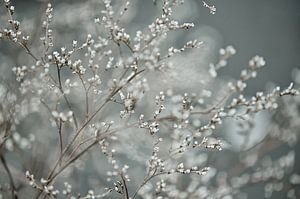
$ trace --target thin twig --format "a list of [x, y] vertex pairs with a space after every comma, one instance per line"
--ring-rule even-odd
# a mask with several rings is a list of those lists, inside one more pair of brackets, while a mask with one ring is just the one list
[[124, 199], [129, 199], [128, 188], [127, 187], [126, 180], [123, 174], [123, 173], [120, 174], [122, 181], [123, 187], [124, 191], [123, 189], [124, 193]]
[[51, 178], [50, 180], [49, 178], [48, 184], [49, 184], [63, 171], [71, 164], [84, 154], [90, 149], [98, 143], [98, 140], [95, 141], [83, 150], [73, 158], [70, 160], [55, 173]]
[[87, 88], [83, 79], [81, 75], [79, 75], [79, 79], [80, 79], [85, 92], [85, 99], [86, 109], [85, 118], [87, 119], [89, 115], [89, 91], [90, 87], [88, 88]]
[[58, 131], [59, 137], [60, 151], [60, 157], [62, 157], [63, 148], [63, 144], [62, 131], [62, 121], [63, 120], [59, 119], [59, 126]]
[[222, 103], [226, 102], [229, 97], [231, 96], [232, 92], [228, 92], [228, 94], [227, 94], [218, 102], [210, 108], [207, 109], [202, 111], [197, 111], [191, 112], [192, 115], [199, 114], [200, 114], [204, 115], [209, 114], [213, 111], [221, 108], [219, 107]]
[[61, 93], [65, 93], [63, 91], [61, 80], [61, 72], [60, 74], [61, 69], [58, 64], [59, 63], [56, 63], [57, 71], [58, 80], [59, 84], [59, 89], [63, 92]]
[[12, 198], [14, 199], [18, 199], [16, 186], [15, 186], [13, 178], [9, 168], [7, 164], [3, 154], [1, 154], [0, 157], [2, 163], [4, 167], [4, 168], [6, 171], [9, 178], [11, 189]]
[[[143, 69], [137, 72], [128, 79], [125, 85], [121, 86], [116, 89], [113, 90], [108, 96], [101, 106], [92, 114], [78, 130], [75, 134], [75, 135], [69, 143], [65, 148], [62, 153], [62, 155], [63, 157], [77, 139], [77, 138], [83, 130], [89, 123], [89, 122], [93, 120], [96, 115], [104, 108], [107, 103], [111, 101], [111, 98], [121, 90], [124, 86], [132, 81], [136, 76], [145, 71], [145, 69]], [[59, 164], [59, 159], [55, 164], [53, 168], [50, 172], [48, 176], [48, 179], [53, 179], [53, 175]], [[61, 172], [61, 169], [60, 168], [59, 173]], [[56, 177], [59, 174], [55, 174]], [[62, 169], [63, 171], [65, 168]], [[81, 151], [80, 155], [82, 153]], [[86, 151], [85, 149], [84, 151]]]
[[147, 184], [151, 179], [160, 175], [165, 175], [169, 173], [167, 172], [162, 172], [158, 173], [154, 172], [151, 176], [145, 178], [143, 182], [137, 189], [131, 198], [132, 199], [134, 199], [137, 195], [141, 188]]
[[36, 62], [40, 60], [30, 51], [30, 50], [27, 45], [21, 42], [18, 42], [19, 45], [25, 49], [26, 53], [30, 55]]
[[58, 87], [61, 92], [68, 107], [71, 112], [72, 110], [72, 118], [73, 118], [76, 129], [78, 129], [78, 125], [77, 120], [75, 116], [75, 114], [67, 97], [63, 89], [61, 79], [61, 69], [58, 65], [58, 63], [56, 63], [57, 70], [58, 80], [59, 81], [58, 84], [59, 84]]

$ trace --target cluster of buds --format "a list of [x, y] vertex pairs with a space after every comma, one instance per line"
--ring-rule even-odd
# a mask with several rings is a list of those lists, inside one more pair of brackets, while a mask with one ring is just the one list
[[216, 12], [216, 7], [213, 5], [209, 5], [204, 1], [202, 1], [204, 7], [208, 8], [210, 12], [210, 14], [215, 14]]
[[204, 175], [209, 171], [209, 167], [202, 168], [202, 169], [196, 166], [194, 166], [190, 168], [185, 168], [184, 164], [183, 163], [179, 163], [176, 168], [176, 169], [171, 171], [183, 174], [189, 174], [194, 173], [200, 175]]
[[246, 82], [247, 80], [255, 78], [257, 74], [257, 70], [263, 67], [266, 63], [263, 57], [257, 56], [255, 56], [249, 60], [249, 63], [248, 68], [241, 71], [240, 78], [236, 83], [229, 82], [228, 85], [229, 89], [232, 91], [243, 91], [246, 87], [247, 86]]
[[128, 45], [130, 44], [130, 39], [131, 41], [130, 35], [125, 32], [124, 28], [117, 28], [119, 29], [115, 29], [115, 31], [111, 34], [113, 35], [113, 39], [117, 42], [123, 42]]
[[159, 194], [165, 191], [166, 191], [166, 186], [167, 184], [164, 179], [160, 179], [160, 180], [156, 182], [156, 189], [155, 190], [156, 194]]
[[186, 29], [186, 30], [190, 29], [194, 27], [194, 23], [187, 23], [179, 24], [179, 22], [174, 20], [171, 20], [169, 24], [169, 28], [172, 30], [181, 29]]
[[232, 57], [232, 56], [236, 54], [236, 51], [234, 47], [232, 46], [228, 46], [225, 48], [221, 48], [219, 51], [219, 59], [217, 63], [216, 64], [210, 63], [209, 68], [209, 73], [213, 78], [217, 77], [217, 71], [222, 68], [226, 66], [227, 64], [227, 60]]
[[42, 41], [45, 48], [45, 52], [47, 52], [49, 47], [53, 47], [53, 38], [52, 33], [53, 33], [52, 29], [49, 28], [49, 26], [52, 20], [53, 16], [52, 12], [53, 12], [52, 4], [48, 3], [46, 11], [46, 20], [42, 22], [44, 23], [42, 24], [45, 31], [45, 36], [40, 38], [41, 42]]
[[151, 135], [152, 135], [156, 134], [159, 130], [159, 123], [156, 121], [144, 121], [144, 115], [140, 115], [139, 120], [139, 128], [141, 128], [148, 129]]
[[0, 28], [0, 39], [5, 38], [3, 37], [7, 38], [13, 42], [17, 43], [23, 47], [26, 48], [28, 47], [26, 46], [29, 39], [29, 37], [28, 35], [24, 35], [20, 28], [20, 23], [19, 21], [14, 19], [13, 16], [15, 11], [15, 7], [11, 5], [11, 4], [10, 0], [4, 0], [6, 9], [7, 9], [8, 14], [9, 18], [8, 21], [12, 28], [4, 28], [2, 31]]
[[24, 79], [24, 78], [28, 72], [28, 67], [26, 66], [22, 66], [20, 67], [13, 67], [12, 71], [14, 72], [16, 76], [16, 80], [20, 82], [20, 81]]
[[201, 48], [199, 47], [201, 47], [203, 43], [202, 41], [194, 40], [192, 41], [188, 41], [182, 48], [178, 49], [174, 48], [175, 47], [170, 47], [168, 50], [167, 58], [168, 57], [170, 57], [177, 53], [179, 53], [183, 52], [187, 49]]
[[68, 111], [67, 113], [62, 112], [52, 111], [52, 116], [57, 120], [59, 120], [63, 122], [68, 122], [66, 121], [71, 122], [73, 121], [73, 113], [72, 111]]
[[279, 95], [282, 96], [287, 95], [296, 96], [300, 94], [299, 91], [293, 88], [294, 84], [292, 83], [291, 83], [288, 88], [282, 91], [282, 93], [281, 91]]
[[164, 160], [161, 159], [158, 154], [160, 149], [158, 145], [161, 141], [162, 143], [162, 139], [160, 138], [156, 144], [154, 146], [153, 151], [151, 157], [149, 161], [149, 169], [150, 171], [155, 170], [155, 172], [164, 172], [165, 170], [165, 164]]
[[157, 109], [154, 113], [154, 119], [156, 119], [165, 108], [164, 104], [163, 104], [165, 100], [165, 96], [163, 92], [160, 92], [158, 96], [155, 97], [155, 102], [157, 107], [158, 107]]
[[25, 175], [26, 177], [29, 182], [30, 186], [31, 186], [35, 189], [36, 189], [41, 192], [43, 192], [52, 197], [53, 198], [57, 198], [58, 194], [60, 193], [59, 190], [56, 189], [55, 190], [53, 185], [48, 185], [48, 181], [42, 178], [41, 177], [40, 184], [36, 182], [36, 181], [33, 174], [29, 174], [31, 173], [28, 171], [26, 171]]
[[65, 187], [62, 192], [64, 195], [69, 196], [71, 195], [72, 189], [72, 185], [67, 182], [64, 182], [64, 187]]
[[[136, 105], [138, 101], [139, 100], [143, 97], [144, 93], [149, 89], [148, 86], [147, 80], [146, 79], [142, 79], [131, 84], [127, 89], [127, 93], [126, 97], [125, 94], [121, 91], [119, 91], [119, 94], [122, 101], [124, 105], [124, 110], [120, 111], [120, 116], [121, 118], [125, 118], [129, 116], [135, 112]], [[115, 79], [115, 84], [117, 84]]]

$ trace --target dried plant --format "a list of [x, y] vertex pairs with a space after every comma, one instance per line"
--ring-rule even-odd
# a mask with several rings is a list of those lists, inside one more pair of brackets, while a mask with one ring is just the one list
[[[49, 3], [41, 20], [27, 21], [27, 28], [17, 18], [15, 8], [9, 0], [4, 0], [1, 5], [0, 50], [11, 49], [1, 61], [6, 68], [11, 67], [16, 81], [11, 81], [6, 70], [0, 86], [0, 155], [2, 166], [0, 170], [0, 198], [132, 198], [246, 198], [251, 186], [264, 186], [261, 197], [270, 197], [274, 191], [285, 193], [285, 197], [297, 198], [300, 176], [294, 173], [295, 154], [293, 150], [298, 138], [300, 101], [293, 82], [285, 90], [275, 86], [267, 92], [257, 92], [253, 97], [245, 97], [243, 93], [247, 86], [247, 82], [252, 80], [266, 63], [262, 56], [254, 56], [236, 80], [226, 81], [218, 77], [218, 71], [223, 69], [236, 51], [231, 45], [219, 50], [219, 61], [202, 67], [202, 75], [196, 78], [184, 75], [189, 73], [191, 69], [181, 63], [193, 62], [186, 57], [208, 45], [205, 41], [194, 39], [179, 47], [172, 39], [172, 34], [188, 31], [194, 27], [194, 23], [181, 23], [173, 14], [184, 0], [173, 0], [153, 1], [160, 13], [150, 25], [135, 30], [129, 23], [134, 7], [128, 2], [104, 0], [62, 5], [56, 9]], [[252, 133], [259, 130], [260, 113], [269, 115], [268, 127], [262, 128], [265, 136], [257, 143], [251, 144]], [[232, 140], [225, 137], [225, 132], [235, 129], [241, 134], [243, 143], [236, 149]], [[287, 154], [277, 157], [272, 157], [272, 151], [287, 147]], [[203, 1], [203, 6], [213, 15], [216, 11], [216, 7]], [[300, 72], [295, 70], [295, 85], [299, 87]], [[66, 9], [71, 9], [74, 15], [68, 15]], [[188, 81], [197, 86], [190, 89]], [[80, 13], [82, 9], [90, 11]]]

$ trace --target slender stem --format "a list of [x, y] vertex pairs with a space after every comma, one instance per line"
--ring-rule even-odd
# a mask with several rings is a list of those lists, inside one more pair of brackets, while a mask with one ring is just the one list
[[[110, 102], [112, 97], [120, 91], [124, 86], [132, 81], [136, 76], [145, 71], [145, 69], [143, 69], [141, 70], [136, 72], [129, 78], [127, 80], [126, 84], [115, 89], [111, 92], [100, 107], [93, 113], [77, 131], [75, 134], [75, 135], [69, 143], [65, 148], [62, 153], [62, 155], [63, 157], [66, 153], [71, 147], [76, 140], [77, 138], [83, 130], [94, 118], [105, 106], [108, 102]], [[55, 171], [59, 164], [59, 159], [58, 159], [55, 164], [53, 168], [50, 172], [48, 176], [48, 180], [53, 179], [53, 175]], [[66, 164], [64, 167], [60, 169], [58, 173], [54, 175], [57, 176], [63, 169], [64, 171]], [[80, 155], [82, 153], [81, 151]], [[84, 151], [86, 151], [85, 149]]]
[[73, 158], [70, 160], [55, 173], [49, 180], [48, 184], [49, 184], [63, 171], [71, 164], [84, 154], [90, 149], [98, 143], [98, 140], [96, 140], [78, 154]]
[[156, 173], [155, 172], [150, 176], [145, 178], [143, 182], [137, 189], [131, 198], [132, 199], [134, 199], [137, 195], [141, 188], [147, 184], [151, 179], [160, 175], [164, 175], [169, 173], [168, 172], [164, 172]]
[[227, 94], [216, 104], [210, 108], [206, 110], [200, 111], [191, 112], [191, 114], [203, 114], [203, 115], [211, 113], [211, 112], [220, 108], [219, 106], [223, 103], [226, 102], [227, 99], [231, 96], [232, 92], [228, 92], [228, 94]]
[[30, 51], [30, 50], [27, 45], [21, 42], [19, 42], [19, 45], [25, 49], [26, 53], [30, 55], [36, 62], [40, 60]]
[[126, 180], [123, 174], [123, 173], [120, 174], [122, 181], [122, 183], [124, 187], [124, 191], [123, 189], [124, 193], [124, 199], [129, 199], [128, 188], [127, 187]]
[[109, 101], [110, 100], [105, 100], [105, 102], [91, 115], [81, 127], [76, 133], [72, 140], [71, 141], [65, 149], [64, 151], [67, 151], [72, 145], [75, 141], [76, 139], [80, 134], [83, 130], [96, 115], [100, 112]]
[[44, 55], [46, 56], [47, 53], [49, 49], [48, 36], [49, 23], [48, 16], [47, 19], [45, 30], [45, 34], [44, 49]]
[[16, 187], [14, 183], [14, 181], [12, 175], [8, 166], [5, 159], [3, 153], [2, 155], [1, 153], [0, 158], [5, 170], [6, 170], [7, 174], [8, 175], [11, 187], [11, 189], [12, 199], [18, 199]]
[[81, 75], [79, 75], [79, 79], [80, 79], [85, 92], [85, 97], [86, 111], [85, 115], [86, 119], [88, 118], [89, 114], [89, 91], [90, 87], [88, 88], [87, 88], [83, 79]]
[[59, 136], [60, 152], [60, 157], [62, 157], [63, 147], [62, 131], [62, 121], [63, 120], [59, 119], [59, 126], [58, 130]]
[[61, 72], [60, 74], [61, 69], [57, 63], [56, 62], [57, 72], [58, 80], [59, 84], [59, 88], [62, 92], [63, 94], [63, 90], [61, 80]]
[[57, 71], [58, 81], [58, 85], [59, 83], [58, 87], [62, 94], [67, 105], [70, 111], [71, 109], [72, 113], [72, 118], [73, 118], [76, 129], [78, 128], [78, 125], [77, 120], [75, 116], [74, 111], [73, 111], [70, 103], [63, 89], [61, 79], [61, 69], [58, 64], [59, 63], [56, 63]]
[[52, 116], [50, 107], [47, 105], [43, 99], [40, 99], [40, 102], [45, 106], [49, 113], [53, 118], [54, 121], [56, 121], [56, 123], [58, 130], [59, 137], [60, 149], [60, 161], [61, 159], [63, 150], [63, 146], [62, 131], [62, 121], [60, 118], [58, 123], [56, 119], [57, 118], [55, 118]]
[[72, 158], [72, 157], [75, 153], [80, 147], [81, 146], [84, 144], [85, 144], [95, 139], [95, 137], [91, 137], [89, 138], [88, 138], [79, 143], [76, 147], [75, 146], [73, 150], [70, 154], [69, 157]]

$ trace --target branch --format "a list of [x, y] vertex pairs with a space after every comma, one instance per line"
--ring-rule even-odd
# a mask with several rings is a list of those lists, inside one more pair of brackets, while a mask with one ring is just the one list
[[9, 178], [11, 189], [11, 194], [13, 199], [18, 199], [16, 186], [15, 186], [13, 178], [9, 168], [8, 167], [8, 166], [5, 159], [3, 154], [1, 154], [0, 157], [2, 163], [4, 167], [4, 168], [6, 171]]

